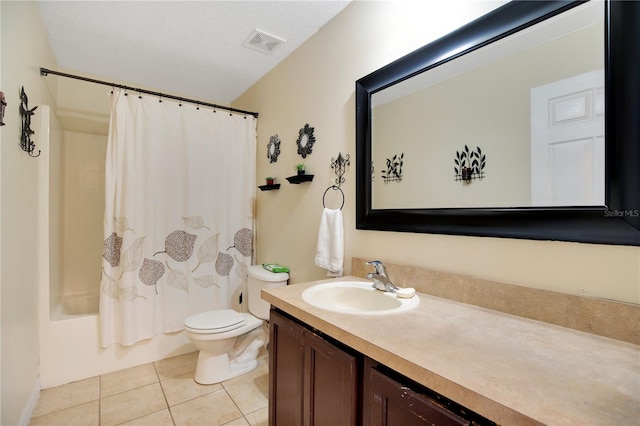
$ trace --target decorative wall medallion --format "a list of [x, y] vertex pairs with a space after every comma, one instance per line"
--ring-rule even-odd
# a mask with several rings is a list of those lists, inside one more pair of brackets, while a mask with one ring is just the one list
[[269, 141], [267, 145], [267, 157], [270, 163], [277, 162], [277, 159], [280, 154], [280, 145], [281, 141], [279, 139], [278, 134], [271, 136]]
[[315, 142], [314, 128], [309, 126], [309, 124], [305, 124], [305, 126], [299, 130], [299, 136], [297, 140], [297, 150], [298, 154], [304, 158], [312, 153], [312, 147]]
[[482, 153], [480, 147], [477, 147], [475, 151], [471, 151], [466, 144], [464, 148], [461, 152], [456, 151], [456, 158], [454, 158], [454, 163], [455, 181], [461, 181], [468, 183], [475, 179], [483, 179], [485, 176], [484, 169], [486, 165], [486, 155]]
[[402, 153], [398, 156], [397, 154], [390, 159], [386, 160], [386, 169], [381, 172], [384, 183], [388, 183], [393, 181], [397, 182], [401, 182], [403, 177], [402, 174], [402, 170], [404, 153]]
[[21, 127], [21, 148], [31, 156], [36, 157], [40, 155], [40, 149], [36, 155], [32, 155], [35, 148], [35, 143], [31, 141], [31, 137], [35, 132], [31, 128], [31, 118], [34, 114], [34, 112], [37, 108], [37, 106], [31, 109], [28, 106], [28, 98], [22, 86], [20, 94], [21, 103], [19, 108], [22, 122]]

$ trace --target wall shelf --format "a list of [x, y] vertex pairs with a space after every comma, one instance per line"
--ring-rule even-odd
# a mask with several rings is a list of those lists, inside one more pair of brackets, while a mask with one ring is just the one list
[[311, 175], [306, 174], [302, 175], [296, 175], [285, 178], [292, 184], [299, 184], [305, 182], [309, 182], [313, 180], [314, 175]]
[[275, 190], [279, 189], [280, 188], [280, 184], [272, 184], [270, 185], [263, 185], [259, 186], [260, 190], [264, 191]]

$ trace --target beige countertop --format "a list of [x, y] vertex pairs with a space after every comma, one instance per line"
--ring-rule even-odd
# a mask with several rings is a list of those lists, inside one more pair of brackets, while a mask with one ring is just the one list
[[358, 351], [501, 425], [547, 424], [552, 425], [640, 425], [640, 346], [424, 294], [416, 294], [421, 300], [419, 306], [408, 312], [382, 316], [361, 316], [333, 313], [316, 308], [302, 300], [301, 293], [312, 285], [339, 280], [363, 280], [355, 276], [262, 290], [262, 297], [276, 307]]

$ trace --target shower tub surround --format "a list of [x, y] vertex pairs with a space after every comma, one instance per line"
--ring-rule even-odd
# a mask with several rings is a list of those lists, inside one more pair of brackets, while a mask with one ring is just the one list
[[[52, 108], [47, 105], [40, 105], [33, 124], [39, 133], [38, 148], [42, 150], [39, 160], [43, 162], [43, 171], [40, 175], [39, 190], [41, 210], [39, 227], [42, 235], [38, 254], [39, 268], [42, 272], [39, 294], [40, 366], [39, 381], [33, 390], [32, 403], [36, 400], [40, 390], [49, 388], [174, 356], [197, 351], [184, 333], [174, 333], [160, 336], [127, 348], [115, 345], [103, 350], [99, 345], [99, 324], [98, 307], [99, 273], [96, 278], [94, 292], [82, 277], [82, 268], [90, 268], [89, 257], [77, 257], [92, 253], [92, 246], [85, 244], [68, 245], [74, 252], [68, 254], [66, 264], [79, 267], [74, 270], [70, 279], [63, 274], [65, 260], [62, 255], [62, 191], [61, 183], [63, 179], [61, 173], [63, 136], [60, 124]], [[74, 141], [74, 148], [86, 141], [80, 139]], [[79, 232], [85, 232], [86, 224], [82, 221]], [[102, 248], [102, 241], [98, 240], [99, 254]], [[99, 271], [101, 254], [95, 269]], [[70, 208], [79, 208], [77, 203]]]
[[[460, 404], [500, 424], [636, 424], [640, 414], [640, 347], [635, 344], [573, 329], [427, 294], [419, 287], [420, 305], [412, 311], [371, 320], [369, 316], [353, 316], [324, 311], [304, 302], [301, 295], [307, 287], [330, 280], [324, 280], [263, 291], [263, 297], [275, 307], [293, 316], [315, 329]], [[637, 327], [638, 307], [632, 304], [626, 312], [632, 325]], [[362, 259], [354, 259], [353, 272], [361, 277], [364, 266], [355, 264]], [[420, 282], [420, 268], [407, 267], [414, 273], [413, 279]], [[392, 276], [400, 277], [398, 265]], [[344, 277], [337, 280], [351, 279], [355, 277]], [[448, 279], [461, 279], [458, 275]], [[557, 316], [548, 311], [545, 315]], [[399, 285], [409, 285], [401, 280]]]

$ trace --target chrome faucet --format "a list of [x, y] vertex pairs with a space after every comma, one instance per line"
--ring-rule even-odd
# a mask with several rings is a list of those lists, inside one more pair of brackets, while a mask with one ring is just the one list
[[383, 291], [388, 292], [394, 293], [398, 291], [398, 287], [397, 287], [390, 281], [386, 271], [386, 269], [382, 262], [378, 260], [366, 262], [366, 264], [374, 266], [375, 272], [367, 274], [367, 278], [373, 281], [373, 288]]

